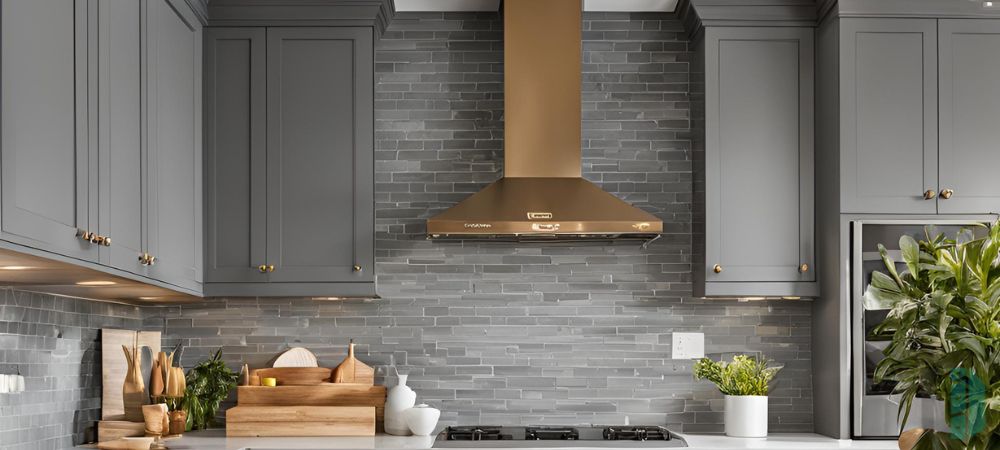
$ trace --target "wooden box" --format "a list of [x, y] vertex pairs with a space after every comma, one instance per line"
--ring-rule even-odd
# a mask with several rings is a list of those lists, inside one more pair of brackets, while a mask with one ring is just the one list
[[344, 436], [374, 436], [376, 431], [375, 408], [371, 406], [248, 406], [240, 405], [226, 411], [226, 435], [232, 437]]

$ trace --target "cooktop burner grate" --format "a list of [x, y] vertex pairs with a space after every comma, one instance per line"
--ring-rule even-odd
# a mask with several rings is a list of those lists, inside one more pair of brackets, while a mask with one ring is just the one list
[[472, 441], [491, 440], [512, 440], [512, 435], [502, 433], [502, 428], [498, 426], [462, 426], [460, 427], [448, 427], [445, 431], [448, 440]]

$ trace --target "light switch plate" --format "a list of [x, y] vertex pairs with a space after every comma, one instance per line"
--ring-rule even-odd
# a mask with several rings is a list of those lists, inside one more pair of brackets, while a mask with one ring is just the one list
[[704, 333], [675, 333], [672, 334], [672, 359], [699, 359], [704, 357]]

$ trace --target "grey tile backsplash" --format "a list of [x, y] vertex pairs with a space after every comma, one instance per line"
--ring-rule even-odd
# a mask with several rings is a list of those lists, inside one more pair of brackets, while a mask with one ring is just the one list
[[288, 346], [306, 346], [332, 367], [344, 356], [348, 339], [354, 338], [359, 358], [378, 366], [378, 382], [396, 383], [386, 367], [408, 372], [419, 401], [442, 408], [442, 424], [553, 424], [638, 423], [664, 424], [685, 432], [722, 431], [721, 395], [709, 383], [692, 381], [689, 362], [670, 360], [672, 331], [705, 332], [708, 354], [761, 351], [785, 365], [770, 399], [771, 431], [812, 431], [809, 301], [741, 302], [691, 299], [692, 162], [689, 119], [688, 44], [679, 21], [669, 14], [586, 13], [584, 17], [583, 176], [664, 220], [666, 234], [644, 250], [636, 243], [582, 243], [527, 244], [429, 241], [424, 238], [424, 221], [500, 177], [503, 158], [503, 88], [502, 21], [497, 13], [400, 13], [376, 48], [376, 202], [378, 301], [329, 302], [306, 299], [217, 299], [200, 305], [164, 308], [138, 308], [10, 291], [0, 291], [0, 371], [17, 364], [29, 376], [28, 393], [0, 396], [0, 449], [63, 448], [87, 438], [87, 429], [99, 415], [100, 373], [96, 330], [104, 326], [163, 330], [166, 343], [182, 342], [187, 348], [182, 361], [188, 368], [220, 347], [233, 369], [245, 361], [260, 367]]

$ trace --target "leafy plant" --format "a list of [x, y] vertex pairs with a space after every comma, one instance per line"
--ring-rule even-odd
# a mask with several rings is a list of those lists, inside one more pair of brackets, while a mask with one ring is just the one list
[[226, 399], [237, 384], [238, 374], [227, 367], [221, 359], [221, 347], [211, 359], [200, 363], [186, 373], [186, 389], [183, 406], [188, 411], [186, 429], [190, 430], [205, 429], [213, 425], [221, 402]]
[[884, 352], [885, 358], [877, 365], [874, 377], [876, 383], [888, 380], [896, 382], [894, 393], [901, 395], [898, 417], [902, 429], [908, 419], [914, 398], [919, 395], [927, 395], [942, 401], [951, 433], [931, 430], [922, 433], [914, 449], [964, 449], [983, 450], [1000, 448], [1000, 290], [1000, 266], [997, 261], [1000, 250], [1000, 221], [989, 227], [982, 226], [986, 236], [976, 237], [971, 229], [965, 229], [954, 238], [948, 238], [929, 229], [925, 230], [925, 239], [919, 242], [910, 236], [901, 237], [899, 243], [905, 270], [900, 273], [883, 245], [878, 247], [887, 272], [874, 272], [865, 296], [866, 309], [889, 309], [887, 318], [872, 331], [873, 337], [891, 340]]
[[733, 396], [767, 396], [769, 388], [769, 384], [782, 367], [769, 367], [771, 360], [744, 355], [736, 355], [731, 363], [716, 362], [708, 358], [703, 358], [694, 364], [694, 376], [696, 380], [705, 379], [714, 383], [723, 394]]

